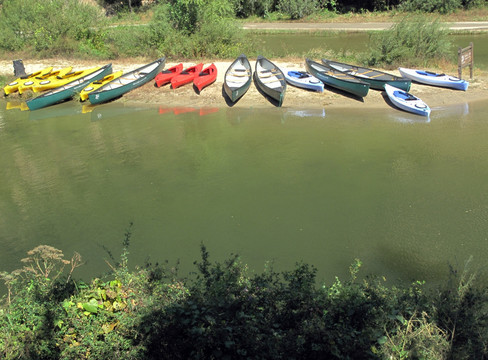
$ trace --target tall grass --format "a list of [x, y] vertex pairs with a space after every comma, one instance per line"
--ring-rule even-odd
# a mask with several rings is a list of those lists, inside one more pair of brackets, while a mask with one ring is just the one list
[[436, 60], [440, 61], [448, 58], [449, 52], [451, 45], [448, 39], [446, 31], [438, 20], [431, 21], [422, 16], [407, 16], [397, 23], [389, 30], [374, 34], [370, 38], [370, 47], [369, 52], [366, 56], [366, 62], [371, 66], [396, 66], [400, 65], [405, 66], [414, 66], [425, 65], [429, 62]]

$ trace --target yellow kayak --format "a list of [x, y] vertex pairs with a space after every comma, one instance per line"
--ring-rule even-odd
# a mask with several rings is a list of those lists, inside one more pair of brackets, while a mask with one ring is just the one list
[[68, 73], [63, 76], [58, 76], [52, 80], [51, 78], [41, 81], [33, 86], [33, 92], [39, 92], [49, 90], [57, 88], [77, 79], [81, 78], [99, 69], [101, 67], [94, 67], [96, 68], [87, 69]]
[[20, 84], [21, 84], [29, 80], [38, 76], [45, 76], [53, 71], [53, 67], [48, 67], [46, 68], [35, 72], [22, 77], [20, 77], [8, 84], [3, 88], [5, 95], [9, 95], [10, 94], [18, 91]]
[[42, 81], [45, 81], [49, 79], [55, 79], [58, 77], [62, 77], [71, 72], [72, 71], [72, 67], [70, 66], [56, 71], [52, 71], [49, 73], [41, 76], [41, 75], [34, 77], [35, 78], [28, 79], [20, 83], [18, 90], [20, 95], [21, 94], [28, 90], [33, 90], [33, 87]]
[[95, 81], [91, 83], [80, 92], [80, 100], [85, 102], [88, 98], [89, 93], [95, 90], [113, 80], [118, 78], [123, 74], [122, 70], [116, 72], [106, 76], [103, 78], [99, 80]]

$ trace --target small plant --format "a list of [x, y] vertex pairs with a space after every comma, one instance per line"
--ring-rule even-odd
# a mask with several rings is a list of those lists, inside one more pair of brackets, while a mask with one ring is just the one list
[[414, 313], [408, 320], [399, 315], [394, 316], [398, 325], [391, 333], [386, 330], [386, 335], [380, 338], [378, 342], [381, 346], [380, 354], [386, 359], [418, 359], [441, 360], [445, 359], [449, 349], [449, 344], [446, 332], [438, 327], [435, 323], [430, 322], [427, 314], [424, 311], [419, 318]]
[[366, 61], [368, 65], [372, 66], [376, 65], [389, 66], [425, 65], [428, 61], [437, 60], [441, 60], [447, 58], [450, 47], [450, 43], [447, 37], [447, 33], [438, 20], [431, 21], [424, 16], [407, 16], [397, 23], [389, 30], [372, 35], [370, 39], [370, 51]]

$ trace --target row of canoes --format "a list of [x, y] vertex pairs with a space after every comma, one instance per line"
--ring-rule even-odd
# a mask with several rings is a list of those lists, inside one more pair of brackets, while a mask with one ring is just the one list
[[[431, 109], [421, 99], [409, 93], [412, 81], [424, 84], [446, 87], [466, 91], [468, 86], [468, 82], [448, 75], [419, 70], [400, 68], [401, 77], [381, 71], [324, 59], [319, 63], [306, 58], [305, 64], [307, 71], [281, 69], [266, 58], [259, 56], [256, 61], [254, 77], [255, 83], [259, 90], [276, 101], [278, 106], [282, 105], [285, 94], [287, 83], [310, 90], [323, 91], [324, 84], [360, 98], [365, 97], [368, 93], [369, 89], [384, 90], [392, 103], [400, 109], [424, 116], [429, 116]], [[245, 55], [240, 55], [231, 65], [226, 72], [224, 80], [224, 89], [231, 101], [235, 102], [244, 95], [251, 83], [252, 73], [251, 66]]]
[[156, 78], [156, 85], [160, 86], [170, 81], [173, 88], [192, 82], [199, 91], [216, 80], [217, 69], [213, 63], [203, 70], [203, 63], [184, 70], [182, 64], [164, 71], [165, 59], [164, 57], [127, 73], [120, 71], [113, 73], [111, 63], [101, 67], [74, 72], [70, 72], [72, 67], [53, 72], [53, 68], [47, 68], [22, 78], [17, 79], [3, 88], [6, 95], [17, 91], [21, 93], [29, 89], [35, 92], [45, 91], [38, 96], [25, 102], [29, 110], [36, 110], [71, 98], [79, 92], [81, 101], [89, 100], [91, 104], [97, 104], [109, 101], [119, 97], [128, 92], [143, 85]]
[[[431, 111], [421, 100], [409, 93], [412, 80], [421, 83], [467, 90], [468, 82], [451, 76], [420, 70], [400, 68], [401, 77], [377, 70], [323, 59], [321, 64], [306, 58], [305, 64], [307, 71], [281, 69], [269, 60], [261, 56], [257, 58], [253, 75], [250, 62], [243, 53], [229, 66], [225, 74], [223, 88], [231, 102], [236, 102], [247, 92], [253, 79], [259, 91], [275, 101], [278, 107], [283, 104], [287, 83], [310, 90], [323, 91], [324, 84], [357, 97], [363, 97], [367, 95], [370, 88], [385, 91], [393, 104], [405, 110], [427, 116]], [[199, 91], [216, 81], [217, 69], [214, 64], [204, 68], [202, 63], [184, 69], [181, 63], [164, 71], [165, 57], [124, 74], [121, 70], [112, 74], [111, 64], [96, 68], [73, 72], [71, 67], [54, 72], [52, 67], [44, 69], [8, 84], [3, 88], [6, 95], [16, 91], [22, 93], [30, 88], [33, 92], [45, 91], [40, 95], [27, 101], [28, 109], [35, 110], [67, 99], [79, 92], [81, 101], [89, 99], [92, 104], [102, 103], [116, 98], [154, 79], [157, 87], [170, 84], [173, 89], [192, 82]]]

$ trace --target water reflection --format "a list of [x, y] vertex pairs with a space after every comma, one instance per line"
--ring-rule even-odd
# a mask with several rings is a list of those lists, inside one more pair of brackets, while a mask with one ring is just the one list
[[469, 103], [461, 103], [459, 104], [445, 105], [433, 108], [432, 109], [431, 117], [433, 114], [435, 118], [439, 118], [454, 117], [458, 118], [467, 116], [469, 113]]
[[187, 107], [166, 107], [160, 106], [158, 112], [159, 115], [168, 114], [180, 115], [188, 113], [197, 113], [200, 115], [198, 116], [203, 116], [211, 114], [219, 111], [218, 107], [201, 108]]

